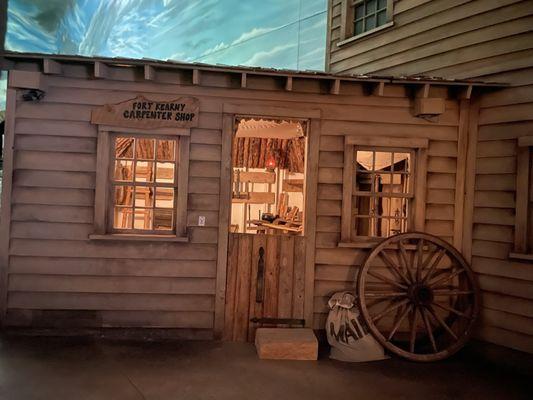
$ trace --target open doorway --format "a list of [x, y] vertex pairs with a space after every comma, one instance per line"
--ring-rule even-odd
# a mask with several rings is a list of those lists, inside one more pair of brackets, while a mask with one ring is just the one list
[[232, 194], [230, 232], [235, 233], [289, 235], [303, 235], [305, 206], [304, 192], [305, 182], [307, 122], [302, 120], [270, 119], [255, 117], [238, 117], [236, 121], [236, 129], [232, 151]]

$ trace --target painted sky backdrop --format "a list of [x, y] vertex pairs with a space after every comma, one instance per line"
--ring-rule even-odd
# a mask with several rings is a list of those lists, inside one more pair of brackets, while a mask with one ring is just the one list
[[326, 0], [9, 0], [6, 48], [13, 51], [135, 58], [146, 58], [218, 64], [255, 66], [307, 70], [323, 70], [325, 61], [326, 23]]

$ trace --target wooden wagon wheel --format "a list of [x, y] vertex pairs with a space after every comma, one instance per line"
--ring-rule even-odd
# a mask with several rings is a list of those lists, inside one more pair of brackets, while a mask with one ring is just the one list
[[358, 301], [362, 315], [372, 335], [388, 350], [407, 359], [417, 361], [434, 361], [448, 357], [457, 351], [465, 344], [469, 337], [478, 314], [479, 303], [477, 286], [473, 272], [460, 253], [448, 243], [437, 237], [423, 233], [404, 233], [385, 239], [370, 251], [358, 275], [357, 287]]

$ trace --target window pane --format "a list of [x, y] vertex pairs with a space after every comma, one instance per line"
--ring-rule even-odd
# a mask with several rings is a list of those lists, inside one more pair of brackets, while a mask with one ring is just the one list
[[129, 159], [133, 158], [134, 139], [132, 138], [117, 137], [115, 141], [115, 158], [129, 158]]
[[386, 9], [387, 5], [387, 0], [378, 0], [378, 10], [382, 9]]
[[364, 170], [362, 171], [369, 170], [369, 171], [373, 170], [373, 168], [374, 152], [370, 151], [357, 151], [356, 155], [357, 167], [358, 170]]
[[375, 169], [377, 170], [390, 171], [392, 162], [392, 153], [390, 152], [376, 152], [375, 155]]
[[140, 182], [153, 182], [154, 176], [154, 163], [145, 161], [136, 161], [135, 177], [135, 181]]
[[154, 159], [155, 139], [136, 139], [136, 159], [152, 160]]
[[175, 141], [173, 140], [158, 140], [157, 145], [157, 159], [163, 161], [174, 161], [175, 159]]
[[397, 171], [408, 172], [410, 167], [410, 153], [394, 153], [394, 171]]
[[358, 172], [356, 176], [357, 181], [356, 184], [356, 190], [366, 192], [364, 191], [370, 192], [372, 189], [372, 174], [366, 173], [360, 173]]
[[172, 210], [168, 210], [154, 209], [154, 230], [173, 230], [173, 214]]
[[142, 186], [137, 186], [135, 189], [135, 207], [153, 207], [154, 201], [154, 189], [150, 187]]
[[136, 229], [147, 230], [151, 230], [152, 228], [152, 210], [150, 209], [135, 208], [134, 228]]
[[375, 14], [371, 16], [370, 16], [365, 19], [365, 31], [367, 31], [375, 28], [376, 26], [376, 18]]
[[115, 189], [114, 204], [120, 206], [132, 206], [133, 204], [133, 193], [134, 187], [132, 186], [115, 186]]
[[386, 10], [382, 11], [377, 14], [377, 26], [380, 26], [385, 24], [386, 22]]
[[362, 20], [355, 22], [355, 35], [360, 34], [364, 32], [363, 24], [363, 20]]
[[355, 18], [356, 20], [360, 19], [364, 17], [364, 4], [360, 4], [362, 5], [357, 6], [355, 10]]
[[115, 165], [114, 180], [119, 181], [132, 181], [133, 177], [133, 161], [121, 160], [116, 160]]
[[156, 188], [156, 197], [155, 206], [159, 208], [174, 208], [174, 189], [172, 188]]
[[113, 227], [116, 229], [132, 229], [133, 213], [133, 208], [115, 207], [114, 210], [114, 220]]
[[376, 11], [377, 1], [378, 0], [368, 0], [366, 3], [366, 15], [367, 15]]
[[173, 183], [174, 181], [174, 168], [175, 164], [173, 163], [166, 163], [158, 162], [157, 167], [156, 182], [161, 183]]

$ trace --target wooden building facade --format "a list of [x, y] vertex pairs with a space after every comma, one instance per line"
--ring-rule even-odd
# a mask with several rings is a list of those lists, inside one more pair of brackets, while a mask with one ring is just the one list
[[484, 95], [472, 102], [469, 116], [471, 129], [466, 180], [465, 233], [462, 239], [461, 249], [477, 273], [482, 291], [482, 321], [477, 336], [483, 340], [533, 353], [533, 294], [531, 196], [528, 192], [532, 186], [530, 160], [533, 128], [533, 0], [480, 1], [458, 0], [427, 0], [371, 1], [329, 0], [327, 67], [331, 73], [346, 74], [409, 75], [434, 76], [452, 79], [478, 79], [488, 82], [503, 82], [511, 84], [509, 88]]
[[[353, 289], [355, 276], [369, 249], [382, 238], [397, 232], [418, 231], [437, 235], [467, 253], [471, 237], [475, 238], [473, 249], [488, 258], [499, 246], [483, 250], [481, 236], [494, 228], [471, 228], [472, 206], [501, 198], [473, 193], [473, 158], [467, 156], [476, 148], [478, 101], [484, 92], [499, 90], [500, 85], [456, 81], [357, 77], [113, 59], [91, 59], [59, 56], [51, 58], [13, 53], [4, 55], [4, 67], [9, 68], [4, 175], [0, 239], [2, 325], [9, 327], [81, 330], [105, 328], [165, 329], [178, 337], [247, 340], [253, 336], [253, 317], [293, 318], [315, 329], [324, 329], [328, 297], [338, 290]], [[275, 122], [293, 126], [296, 137], [305, 137], [305, 180], [300, 185], [304, 198], [301, 229], [286, 224], [282, 235], [231, 233], [231, 204], [244, 201], [235, 195], [232, 150], [239, 121], [267, 120], [261, 129], [267, 130]], [[486, 303], [500, 299], [490, 291], [493, 275], [480, 279]], [[153, 109], [173, 113], [173, 120], [149, 121]], [[388, 191], [388, 203], [371, 194], [365, 184]], [[473, 219], [511, 220], [477, 211]], [[368, 201], [380, 203], [380, 217], [368, 209]], [[155, 179], [148, 178], [146, 165], [156, 166]], [[263, 280], [256, 279], [259, 264], [266, 269]], [[509, 182], [505, 178], [487, 180], [487, 185]], [[135, 163], [134, 177], [127, 177], [129, 163]], [[142, 196], [155, 190], [155, 201]], [[280, 229], [266, 223], [261, 229]], [[254, 301], [261, 288], [262, 302]], [[355, 174], [365, 177], [355, 184]], [[273, 172], [257, 174], [263, 179]], [[136, 143], [129, 151], [126, 143]], [[137, 219], [137, 208], [144, 213]]]

